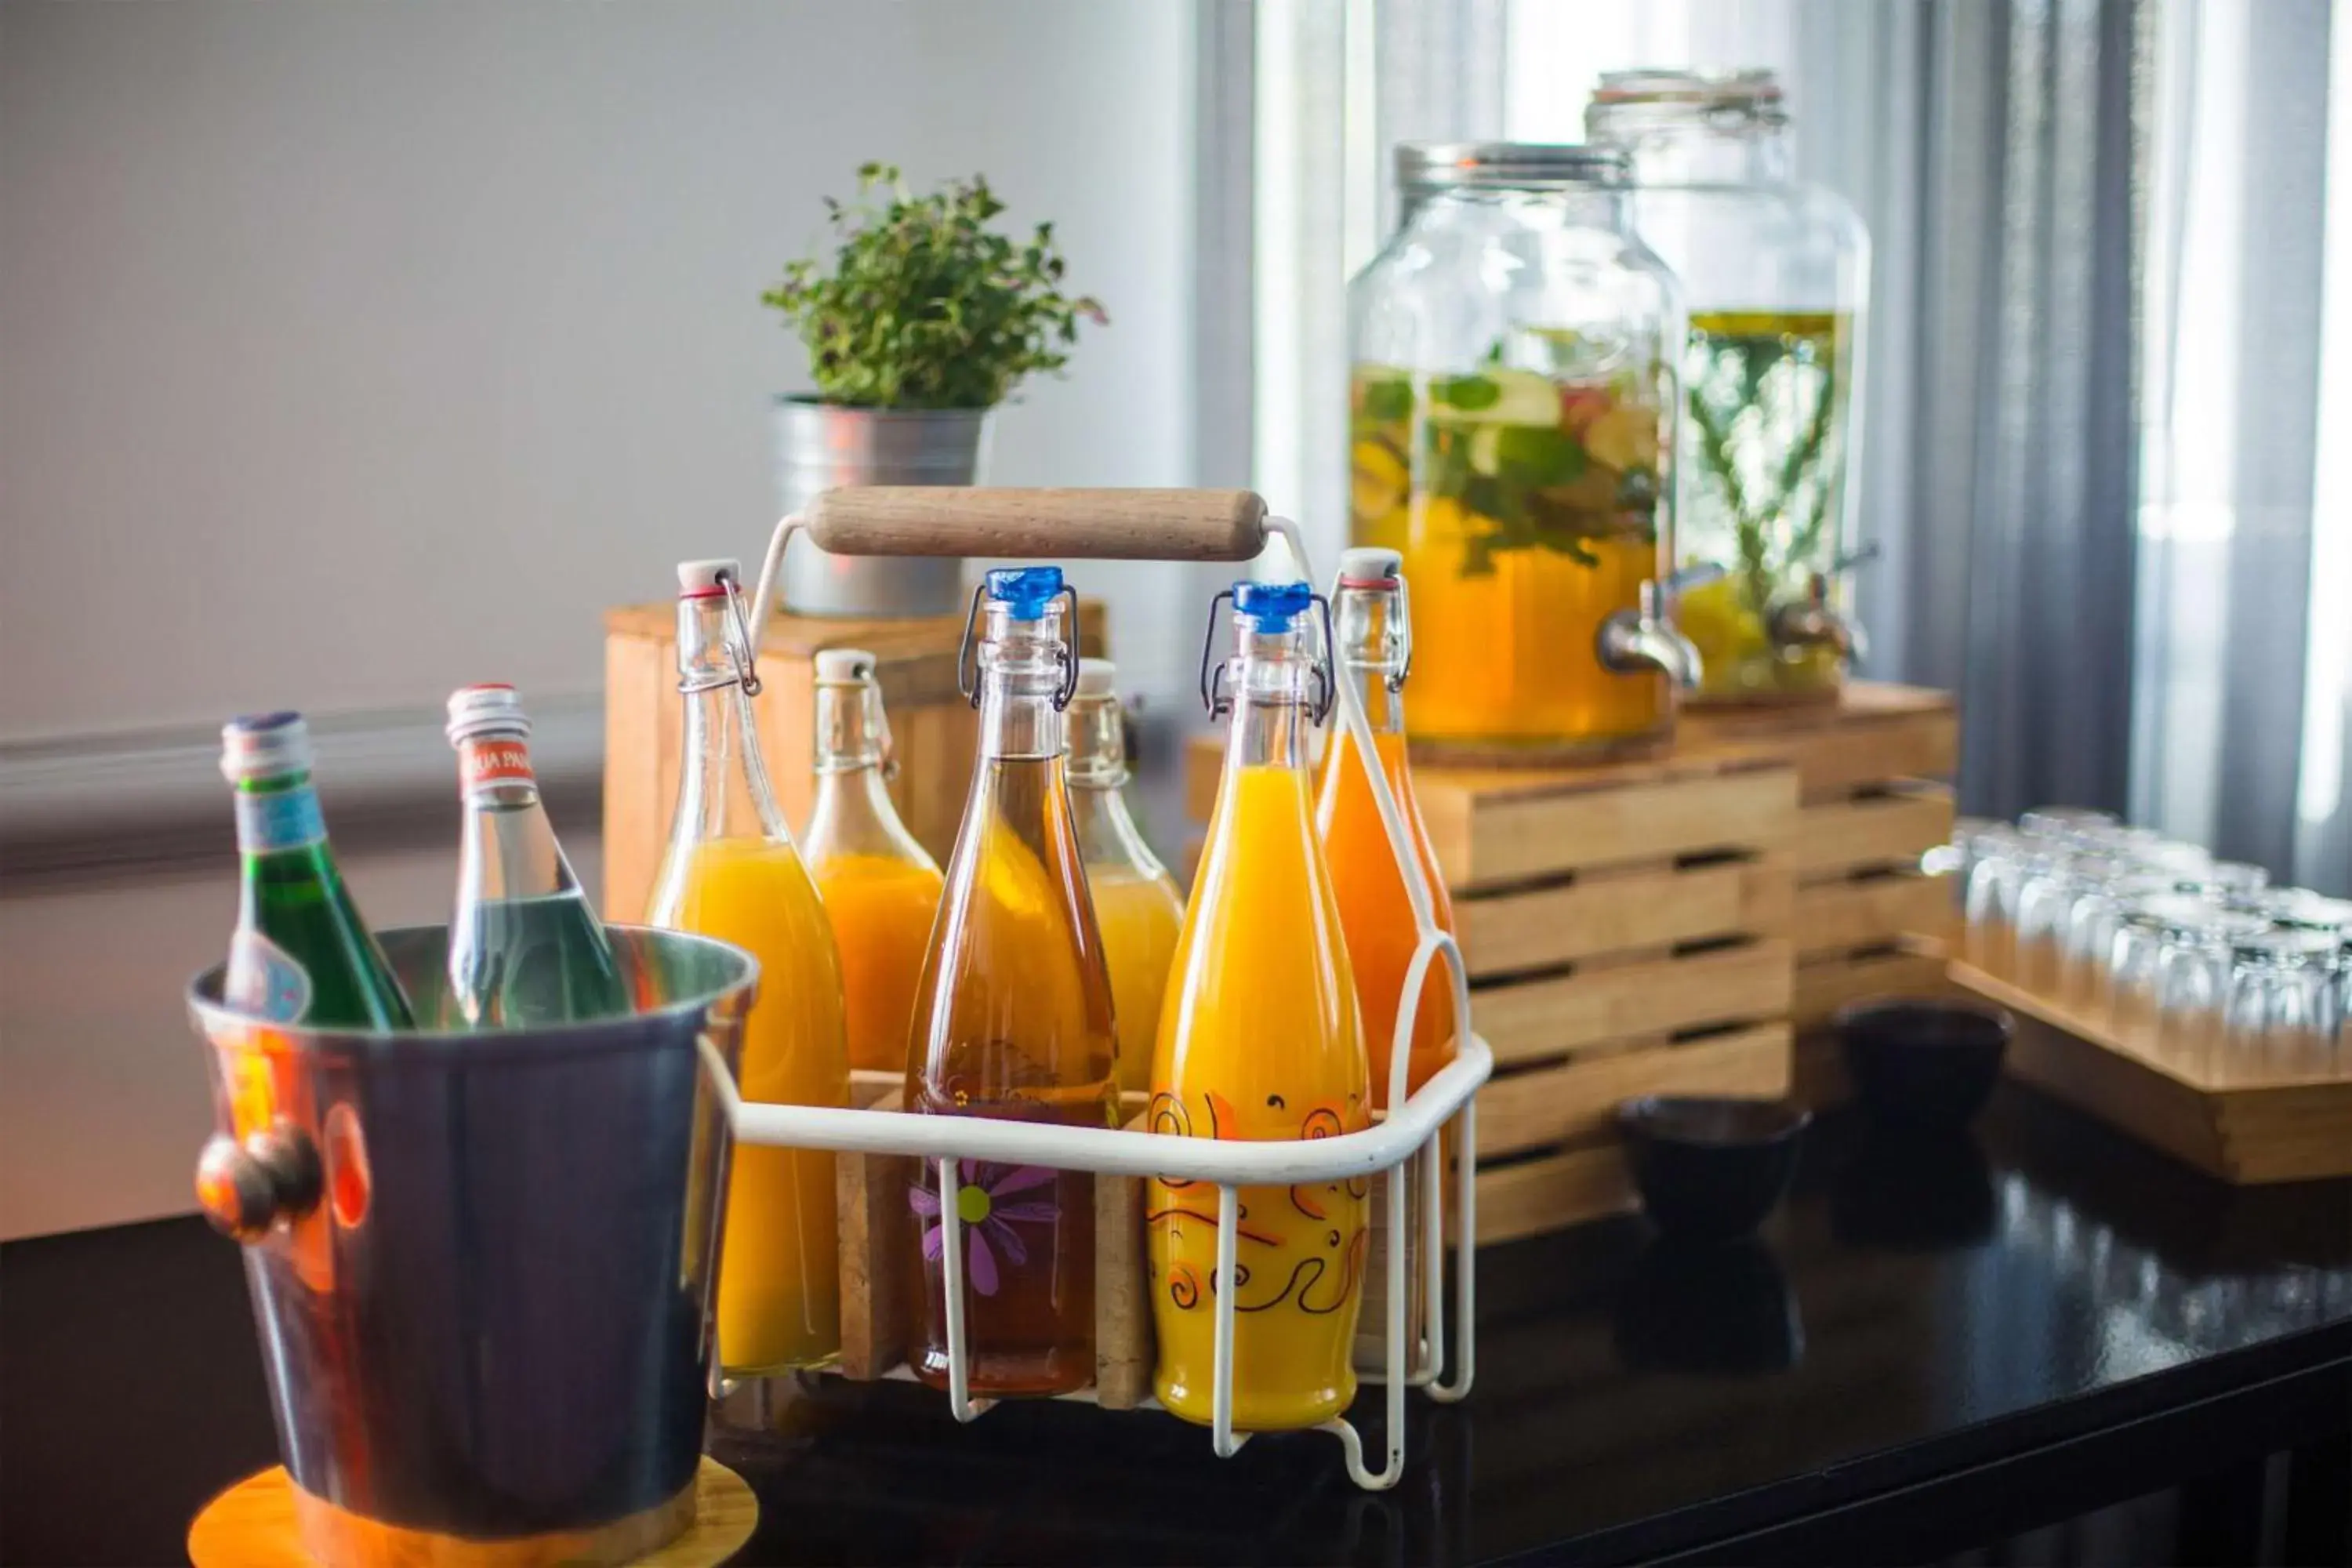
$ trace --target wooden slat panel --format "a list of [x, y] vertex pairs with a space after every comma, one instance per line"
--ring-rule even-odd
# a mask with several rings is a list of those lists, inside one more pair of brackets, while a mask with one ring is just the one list
[[1796, 966], [1793, 1021], [1800, 1032], [1825, 1025], [1832, 1014], [1846, 1003], [1878, 996], [1937, 994], [1947, 990], [1944, 958], [1933, 952], [1903, 951], [1854, 958], [1817, 959]]
[[667, 819], [673, 803], [662, 785], [663, 760], [675, 747], [663, 744], [665, 723], [676, 729], [676, 673], [672, 656], [661, 646], [645, 639], [612, 637], [605, 648], [605, 752], [603, 798], [603, 916], [610, 921], [639, 921], [666, 837]]
[[1684, 714], [1681, 729], [1683, 745], [1696, 750], [1720, 749], [1784, 758], [1799, 768], [1801, 797], [1807, 805], [1843, 799], [1859, 786], [1913, 777], [1946, 777], [1957, 770], [1958, 715], [1950, 694], [1919, 688], [1858, 682], [1850, 683], [1837, 704], [1750, 710], [1727, 708], [1693, 710]]
[[1712, 952], [1584, 971], [1562, 977], [1479, 989], [1472, 1003], [1476, 1024], [1501, 1064], [1538, 1060], [1615, 1040], [1671, 1033], [1714, 1024], [1743, 1023], [1781, 1017], [1790, 1009], [1792, 951], [1787, 940], [1775, 938]]
[[1481, 1247], [1540, 1234], [1633, 1208], [1638, 1200], [1622, 1152], [1614, 1144], [1554, 1155], [1496, 1170], [1481, 1170], [1477, 1175], [1477, 1237]]
[[1558, 965], [1607, 952], [1739, 934], [1779, 934], [1788, 930], [1794, 879], [1783, 862], [1770, 859], [1675, 868], [1669, 865], [1598, 872], [1563, 887], [1459, 899], [1455, 906], [1457, 927], [1471, 975], [1479, 977]]
[[1922, 852], [1949, 841], [1954, 812], [1951, 793], [1941, 786], [1914, 784], [1897, 793], [1805, 807], [1797, 813], [1792, 847], [1793, 868], [1800, 880], [1812, 880], [1856, 868], [1914, 862]]
[[1221, 777], [1225, 737], [1222, 730], [1208, 730], [1187, 736], [1182, 756], [1184, 811], [1187, 821], [1205, 826], [1213, 812]]
[[1792, 929], [1800, 962], [1815, 955], [1847, 952], [1908, 935], [1944, 938], [1951, 926], [1950, 883], [1941, 879], [1915, 875], [1898, 875], [1801, 886], [1795, 892]]
[[[1507, 795], [1465, 788], [1445, 770], [1416, 777], [1438, 862], [1450, 888], [1491, 888], [1615, 864], [1661, 859], [1719, 849], [1779, 849], [1793, 833], [1794, 774], [1785, 767], [1768, 767], [1610, 788], [1580, 787], [1558, 793], [1530, 793], [1524, 784]], [[1469, 775], [1490, 782], [1494, 773]]]
[[1685, 1043], [1604, 1057], [1493, 1079], [1479, 1091], [1479, 1143], [1482, 1154], [1498, 1155], [1565, 1142], [1609, 1130], [1613, 1109], [1623, 1100], [1643, 1094], [1736, 1094], [1777, 1097], [1787, 1093], [1790, 1074], [1790, 1031], [1785, 1023], [1774, 1023]]
[[[1106, 1409], [1132, 1409], [1151, 1394], [1155, 1358], [1155, 1337], [1149, 1288], [1144, 1221], [1146, 1181], [1133, 1177], [1097, 1174], [1096, 1178], [1096, 1386], [1097, 1402]], [[1139, 1109], [1125, 1124], [1129, 1131], [1147, 1131], [1145, 1117]]]
[[[904, 1157], [843, 1153], [835, 1158], [843, 1375], [860, 1381], [879, 1378], [904, 1361], [910, 1283], [908, 1262], [914, 1245], [907, 1194], [913, 1162]], [[898, 1110], [900, 1089], [888, 1074], [853, 1074], [853, 1102], [868, 1109]]]

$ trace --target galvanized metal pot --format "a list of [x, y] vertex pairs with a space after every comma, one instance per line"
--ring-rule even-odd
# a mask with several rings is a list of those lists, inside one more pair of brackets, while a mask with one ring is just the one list
[[[740, 950], [701, 937], [614, 926], [611, 935], [642, 1010], [625, 1018], [514, 1031], [385, 1036], [260, 1025], [221, 1007], [219, 967], [192, 983], [189, 1009], [210, 1050], [219, 1129], [199, 1165], [198, 1193], [213, 1223], [242, 1241], [279, 1439], [307, 1550], [331, 1564], [618, 1563], [646, 1552], [691, 1524], [711, 1354], [710, 1309], [730, 1143], [697, 1041], [706, 1036], [732, 1070], [758, 966]], [[438, 1016], [445, 929], [391, 931], [383, 943], [420, 1017]]]
[[[977, 478], [985, 444], [987, 410], [898, 410], [842, 407], [799, 396], [783, 396], [775, 402], [776, 471], [781, 511], [797, 512], [824, 489], [878, 485], [971, 485]], [[853, 557], [831, 555], [798, 536], [789, 547], [782, 576], [782, 601], [791, 613], [839, 617], [919, 617], [958, 614], [963, 610], [961, 560], [908, 556]]]

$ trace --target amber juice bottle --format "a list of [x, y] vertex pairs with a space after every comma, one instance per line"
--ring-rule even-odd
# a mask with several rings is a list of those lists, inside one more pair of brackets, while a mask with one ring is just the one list
[[[905, 1101], [910, 1111], [1107, 1128], [1116, 1125], [1112, 995], [1072, 815], [1064, 756], [1064, 708], [1076, 684], [1060, 572], [1049, 567], [989, 572], [979, 661], [980, 756], [919, 984], [908, 1046]], [[908, 1359], [916, 1376], [937, 1388], [948, 1384], [943, 1215], [950, 1204], [960, 1223], [969, 1390], [976, 1395], [1057, 1394], [1087, 1385], [1094, 1374], [1094, 1182], [1089, 1174], [1024, 1163], [961, 1162], [950, 1191], [941, 1192], [940, 1163], [922, 1160], [909, 1194], [919, 1244], [919, 1296]]]

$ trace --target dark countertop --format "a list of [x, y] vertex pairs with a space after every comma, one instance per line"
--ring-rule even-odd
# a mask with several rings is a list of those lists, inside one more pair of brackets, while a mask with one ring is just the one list
[[[1694, 1552], [1750, 1560], [1931, 1558], [2295, 1448], [2339, 1484], [2326, 1550], [2337, 1556], [2352, 1408], [2352, 1182], [2234, 1191], [2172, 1164], [2053, 1102], [2005, 1087], [1968, 1144], [1887, 1149], [1849, 1115], [1815, 1128], [1795, 1194], [1756, 1246], [1701, 1256], [1660, 1247], [1634, 1217], [1492, 1249], [1481, 1256], [1477, 1389], [1463, 1407], [1410, 1403], [1412, 1468], [1391, 1494], [1357, 1493], [1322, 1435], [1261, 1439], [1221, 1463], [1202, 1432], [1159, 1415], [1116, 1415], [1076, 1405], [1004, 1405], [960, 1429], [925, 1390], [828, 1382], [786, 1406], [775, 1434], [718, 1431], [711, 1448], [759, 1489], [762, 1528], [740, 1561], [1393, 1562], [1628, 1559]], [[276, 1457], [236, 1248], [185, 1219], [7, 1245], [0, 1258], [0, 1561], [169, 1562], [205, 1498]], [[2309, 1487], [2290, 1500], [2309, 1528]]]

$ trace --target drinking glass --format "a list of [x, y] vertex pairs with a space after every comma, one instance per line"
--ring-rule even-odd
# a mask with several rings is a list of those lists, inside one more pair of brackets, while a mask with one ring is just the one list
[[2054, 998], [2064, 993], [2069, 921], [2077, 900], [2100, 891], [2132, 870], [2130, 863], [2102, 852], [2080, 851], [2051, 856], [2030, 869], [2022, 880], [2018, 897], [2012, 963], [2016, 984]]
[[2024, 812], [2019, 818], [2019, 830], [2030, 837], [2058, 841], [2069, 841], [2088, 831], [2114, 827], [2119, 825], [2118, 818], [2112, 813], [2086, 807], [2054, 805], [2039, 807]]
[[2189, 1076], [2209, 1082], [2220, 1081], [2226, 1068], [2225, 1025], [2238, 946], [2262, 935], [2270, 928], [2260, 917], [2207, 906], [2199, 919], [2176, 921], [2162, 943], [2157, 958], [2157, 1054]]
[[2335, 1067], [2337, 940], [2333, 932], [2291, 931], [2273, 928], [2242, 937], [2231, 944], [2231, 964], [2223, 1007], [2223, 1035], [2215, 1074], [2221, 1081], [2244, 1082], [2327, 1074]]
[[2062, 941], [2060, 994], [2064, 1003], [2094, 1017], [2106, 1017], [2110, 1005], [2110, 966], [2126, 911], [2142, 900], [2179, 890], [2176, 878], [2136, 869], [2084, 888], [2068, 908]]
[[1975, 862], [1969, 876], [1964, 910], [1963, 951], [1969, 963], [2000, 978], [2011, 977], [2015, 924], [2024, 880], [2048, 854], [2049, 844], [2007, 829], [1996, 828], [1978, 836], [1974, 845]]

